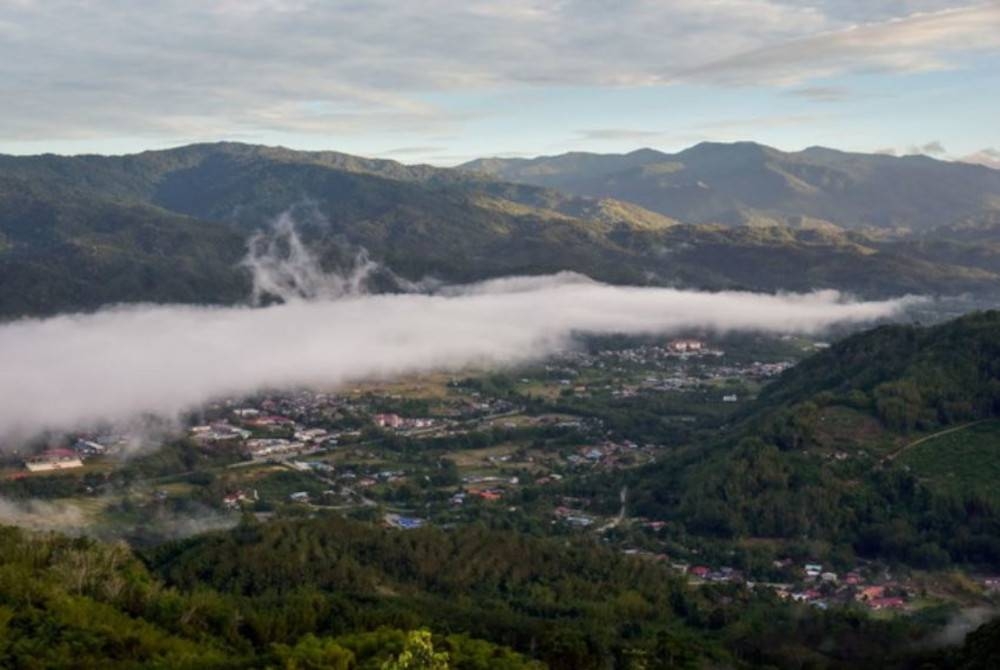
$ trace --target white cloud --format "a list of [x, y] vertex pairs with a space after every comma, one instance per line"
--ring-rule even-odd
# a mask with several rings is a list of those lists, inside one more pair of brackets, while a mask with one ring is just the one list
[[992, 148], [986, 148], [958, 159], [962, 162], [978, 164], [995, 169], [1000, 169], [1000, 150]]
[[837, 102], [852, 99], [852, 92], [845, 88], [832, 86], [809, 86], [790, 90], [789, 89], [788, 94], [796, 97], [804, 98], [816, 102]]
[[145, 413], [169, 418], [218, 396], [248, 393], [261, 388], [309, 385], [329, 388], [362, 378], [385, 377], [426, 370], [457, 370], [473, 364], [510, 365], [570, 347], [574, 333], [668, 333], [691, 328], [810, 332], [838, 322], [862, 322], [894, 314], [906, 301], [853, 303], [832, 292], [779, 296], [728, 292], [711, 294], [667, 289], [611, 287], [565, 273], [557, 276], [497, 280], [429, 295], [411, 294], [349, 297], [334, 301], [298, 301], [266, 308], [167, 306], [118, 307], [94, 313], [15, 322], [0, 326], [0, 439], [12, 440], [46, 430], [71, 430], [99, 420], [125, 421]]
[[662, 131], [624, 128], [595, 128], [593, 129], [583, 129], [576, 132], [578, 138], [582, 140], [603, 141], [635, 141], [640, 142], [660, 139], [668, 135]]
[[913, 146], [909, 148], [907, 153], [916, 155], [919, 154], [935, 157], [941, 157], [947, 155], [947, 151], [941, 142], [937, 140], [933, 140], [920, 146]]
[[915, 72], [948, 69], [962, 56], [971, 53], [995, 51], [1000, 47], [1000, 4], [991, 2], [932, 12], [926, 12], [870, 23], [862, 23], [773, 44], [697, 66], [679, 74], [677, 79], [687, 81], [707, 81], [723, 84], [746, 85], [767, 83], [783, 86], [796, 85], [806, 81], [860, 71]]

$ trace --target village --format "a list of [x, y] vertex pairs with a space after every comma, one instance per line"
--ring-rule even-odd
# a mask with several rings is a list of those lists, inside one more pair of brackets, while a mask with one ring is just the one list
[[[702, 426], [713, 426], [751, 400], [761, 386], [795, 362], [786, 350], [769, 357], [731, 356], [720, 346], [701, 339], [685, 339], [574, 351], [502, 375], [488, 371], [425, 375], [391, 382], [365, 382], [335, 390], [266, 391], [247, 397], [220, 399], [189, 414], [180, 439], [164, 446], [200, 463], [192, 473], [158, 471], [140, 486], [131, 485], [122, 502], [107, 505], [119, 518], [126, 508], [141, 523], [141, 516], [169, 506], [202, 505], [235, 519], [248, 512], [264, 518], [278, 512], [346, 514], [407, 532], [429, 525], [445, 528], [486, 519], [548, 534], [585, 534], [640, 559], [664, 561], [693, 583], [772, 591], [779, 597], [820, 608], [856, 606], [879, 612], [906, 612], [915, 609], [926, 589], [902, 577], [891, 578], [886, 567], [861, 564], [840, 572], [819, 563], [778, 559], [766, 570], [747, 571], [705, 558], [717, 556], [669, 539], [669, 522], [632, 515], [624, 488], [619, 506], [603, 507], [573, 487], [588, 477], [642, 467], [681, 443]], [[134, 468], [145, 458], [128, 456], [129, 435], [112, 432], [75, 435], [23, 459], [23, 471], [8, 467], [6, 479]], [[657, 439], [649, 439], [627, 419], [644, 411], [658, 416]], [[983, 591], [994, 592], [1000, 580], [987, 575], [979, 579]]]

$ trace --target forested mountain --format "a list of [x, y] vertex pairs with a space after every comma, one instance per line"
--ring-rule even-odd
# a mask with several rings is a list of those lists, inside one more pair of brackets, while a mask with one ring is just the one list
[[[120, 157], [0, 156], [0, 317], [50, 313], [121, 301], [165, 301], [231, 303], [249, 294], [249, 275], [239, 264], [251, 234], [291, 207], [300, 212], [300, 232], [328, 269], [339, 267], [361, 247], [404, 278], [466, 281], [507, 274], [573, 270], [610, 282], [760, 290], [836, 288], [873, 296], [994, 290], [1000, 282], [1000, 255], [982, 239], [991, 238], [990, 214], [970, 214], [952, 229], [919, 240], [884, 240], [808, 218], [804, 209], [793, 222], [754, 219], [745, 226], [692, 225], [700, 216], [680, 221], [620, 199], [580, 196], [461, 171], [367, 159], [329, 152], [305, 152], [230, 143], [197, 145]], [[969, 207], [954, 208], [950, 223]], [[853, 200], [845, 196], [841, 203], [847, 212]]]
[[618, 198], [689, 223], [719, 223], [736, 225], [754, 221], [796, 225], [809, 218], [827, 222], [849, 229], [867, 229], [925, 231], [985, 211], [1000, 211], [1000, 172], [983, 166], [940, 161], [924, 156], [892, 156], [848, 153], [816, 146], [791, 154], [749, 141], [731, 144], [703, 143], [672, 155], [646, 148], [625, 155], [573, 153], [532, 159], [480, 159], [463, 165], [464, 169], [502, 179], [554, 188], [579, 195]]
[[808, 546], [848, 565], [855, 554], [893, 559], [927, 568], [959, 563], [1000, 567], [1000, 508], [993, 471], [1000, 431], [1000, 312], [974, 314], [934, 327], [888, 326], [851, 336], [789, 370], [714, 444], [679, 456], [637, 476], [636, 487], [643, 492], [639, 510], [652, 515], [667, 515], [692, 534], [728, 538], [781, 538]]
[[28, 179], [0, 179], [0, 316], [81, 310], [126, 300], [173, 302], [234, 302], [246, 297], [250, 282], [235, 267], [245, 252], [245, 234], [225, 222], [210, 224], [137, 201], [120, 201]]

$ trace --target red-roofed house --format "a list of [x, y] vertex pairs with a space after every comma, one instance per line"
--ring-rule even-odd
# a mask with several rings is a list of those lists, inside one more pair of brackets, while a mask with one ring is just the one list
[[32, 458], [26, 460], [25, 464], [28, 470], [33, 472], [57, 470], [75, 468], [84, 466], [80, 456], [74, 451], [69, 449], [53, 449], [44, 452]]

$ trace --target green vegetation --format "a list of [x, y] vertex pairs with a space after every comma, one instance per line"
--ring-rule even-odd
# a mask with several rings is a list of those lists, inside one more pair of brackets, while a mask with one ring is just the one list
[[[969, 442], [964, 454], [974, 455], [982, 486], [948, 486], [951, 471], [970, 478], [973, 465], [948, 448], [964, 434], [954, 432], [892, 456], [918, 437], [966, 422], [1000, 416], [1000, 311], [972, 315], [934, 327], [887, 326], [850, 337], [795, 366], [768, 388], [723, 438], [702, 449], [682, 451], [633, 477], [641, 514], [672, 520], [690, 535], [720, 538], [760, 537], [825, 546], [824, 555], [850, 560], [856, 554], [932, 568], [959, 562], [1000, 567], [1000, 507], [985, 483], [997, 464], [996, 451], [987, 451], [996, 422], [981, 423], [981, 442]], [[619, 483], [608, 484], [607, 496], [612, 496]]]
[[972, 425], [907, 447], [898, 457], [900, 464], [910, 468], [915, 475], [934, 489], [940, 490], [951, 496], [974, 495], [994, 499], [1000, 494], [996, 483], [1000, 480], [1000, 421], [993, 420]]
[[[167, 587], [138, 561], [126, 546], [28, 533], [7, 527], [0, 530], [0, 666], [14, 668], [281, 668], [296, 670], [307, 668], [375, 669], [390, 668], [481, 670], [487, 668], [526, 670], [540, 666], [507, 649], [460, 634], [431, 638], [427, 632], [379, 628], [333, 638], [294, 631], [344, 629], [344, 622], [317, 620], [316, 598], [303, 593], [289, 598], [276, 616], [262, 615], [283, 626], [269, 631], [256, 628], [261, 622], [252, 611], [273, 605], [273, 599], [246, 600], [223, 595], [204, 585], [188, 592]], [[427, 656], [437, 664], [426, 664]]]
[[[312, 520], [279, 519], [263, 526], [249, 519], [232, 531], [164, 546], [150, 553], [144, 566], [124, 545], [32, 534], [9, 528], [0, 531], [0, 662], [4, 667], [323, 668], [363, 669], [414, 668], [518, 670], [532, 668], [639, 668], [787, 666], [824, 668], [904, 667], [910, 641], [933, 630], [919, 621], [876, 621], [857, 613], [828, 613], [787, 605], [728, 587], [692, 591], [660, 565], [618, 555], [591, 543], [538, 540], [474, 528], [449, 532], [430, 530], [399, 533], [326, 515]], [[981, 653], [983, 632], [969, 653]], [[536, 657], [532, 661], [509, 646]]]

